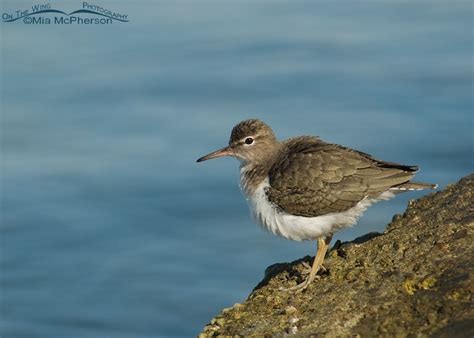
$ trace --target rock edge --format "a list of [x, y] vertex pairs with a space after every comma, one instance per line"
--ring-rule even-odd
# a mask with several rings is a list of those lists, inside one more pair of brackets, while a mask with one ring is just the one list
[[441, 191], [430, 194], [411, 202], [403, 215], [395, 215], [383, 234], [369, 234], [348, 243], [337, 243], [329, 253], [325, 263], [327, 270], [305, 292], [297, 294], [280, 291], [279, 287], [288, 287], [301, 281], [305, 263], [311, 263], [311, 257], [307, 256], [291, 263], [274, 264], [266, 269], [264, 278], [251, 293], [245, 302], [224, 310], [205, 327], [199, 337], [228, 336], [279, 336], [291, 334], [295, 336], [334, 337], [354, 336], [363, 337], [381, 336], [386, 337], [397, 336], [474, 337], [474, 309], [472, 299], [474, 284], [474, 173]]

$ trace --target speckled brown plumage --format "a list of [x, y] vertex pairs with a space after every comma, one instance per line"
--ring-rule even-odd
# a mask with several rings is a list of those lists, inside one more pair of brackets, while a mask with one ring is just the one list
[[321, 267], [334, 232], [356, 223], [357, 219], [369, 205], [379, 200], [393, 197], [392, 191], [416, 190], [437, 187], [434, 185], [410, 182], [418, 168], [378, 160], [367, 154], [337, 145], [324, 142], [316, 137], [304, 136], [278, 142], [271, 128], [260, 120], [253, 119], [241, 122], [233, 128], [228, 146], [210, 153], [198, 159], [198, 162], [224, 156], [233, 156], [240, 161], [240, 181], [255, 220], [265, 228], [275, 234], [291, 240], [318, 240], [318, 249], [309, 276], [304, 282], [284, 290], [300, 292], [308, 287], [312, 283]]
[[[228, 147], [217, 151], [217, 156], [228, 155], [237, 157], [241, 162], [241, 185], [248, 197], [268, 176], [269, 184], [265, 191], [268, 201], [287, 213], [298, 216], [313, 217], [345, 211], [353, 207], [366, 198], [376, 198], [382, 193], [395, 187], [402, 187], [410, 181], [418, 169], [416, 166], [409, 166], [378, 160], [365, 153], [338, 145], [327, 143], [314, 136], [302, 136], [279, 142], [270, 127], [258, 119], [250, 119], [241, 122], [232, 129]], [[418, 184], [415, 188], [432, 188], [432, 185]], [[200, 159], [205, 160], [216, 156], [215, 152]], [[245, 144], [246, 138], [252, 138], [253, 144]]]
[[303, 136], [285, 141], [281, 150], [269, 172], [269, 179], [270, 187], [266, 190], [268, 199], [286, 212], [295, 215], [310, 217], [320, 216], [325, 214], [344, 211], [349, 209], [365, 198], [370, 197], [375, 197], [385, 191], [408, 182], [414, 175], [418, 168], [414, 166], [407, 166], [378, 160], [367, 154], [337, 145], [326, 143], [315, 137]]

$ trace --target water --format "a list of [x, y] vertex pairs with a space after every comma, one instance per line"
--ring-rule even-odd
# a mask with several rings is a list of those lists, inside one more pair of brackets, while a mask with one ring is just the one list
[[[130, 22], [105, 26], [1, 24], [1, 299], [1, 336], [8, 337], [146, 337], [195, 335], [222, 308], [244, 300], [268, 265], [315, 254], [315, 243], [282, 241], [253, 225], [238, 187], [238, 163], [228, 158], [197, 164], [194, 159], [226, 144], [232, 125], [245, 118], [258, 117], [272, 125], [280, 139], [305, 133], [320, 135], [323, 139], [357, 148], [382, 159], [420, 166], [419, 181], [438, 182], [442, 188], [473, 170], [472, 17], [471, 3], [438, 1], [337, 3], [330, 2], [199, 2], [99, 2], [101, 6], [129, 14]], [[403, 212], [408, 200], [424, 193], [410, 193], [372, 207], [354, 228], [336, 234], [336, 239], [349, 240], [370, 231], [382, 231], [394, 213]], [[2, 1], [2, 12], [31, 7], [31, 2]], [[82, 3], [55, 2], [54, 6], [70, 12]]]

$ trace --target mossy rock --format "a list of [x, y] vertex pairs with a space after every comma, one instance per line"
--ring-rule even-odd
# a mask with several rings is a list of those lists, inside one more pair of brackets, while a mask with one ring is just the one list
[[281, 291], [281, 287], [286, 288], [299, 282], [305, 268], [302, 262], [311, 263], [311, 257], [307, 256], [294, 262], [275, 264], [267, 268], [264, 278], [251, 293], [244, 303], [224, 310], [205, 327], [201, 337], [220, 336], [280, 336], [290, 334], [303, 337], [313, 336], [318, 337], [405, 337], [409, 336], [432, 337], [474, 337], [474, 309], [472, 295], [474, 285], [474, 175], [469, 175], [454, 185], [411, 202], [403, 215], [396, 215], [383, 234], [369, 234], [348, 243], [337, 243], [325, 260], [326, 271], [304, 292], [297, 294]]

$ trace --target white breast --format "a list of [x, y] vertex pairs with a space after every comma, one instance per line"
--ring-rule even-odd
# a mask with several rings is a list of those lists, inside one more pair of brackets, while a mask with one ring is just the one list
[[[389, 199], [395, 195], [389, 191], [382, 194], [376, 199], [366, 198], [349, 210], [339, 213], [333, 213], [316, 217], [311, 217], [295, 216], [278, 209], [277, 207], [268, 201], [264, 188], [269, 187], [269, 179], [267, 178], [258, 187], [254, 192], [246, 194], [246, 189], [242, 189], [246, 195], [254, 220], [267, 230], [276, 235], [289, 239], [298, 241], [305, 240], [314, 240], [322, 236], [328, 235], [343, 228], [348, 227], [356, 223], [359, 216], [361, 216], [368, 206], [381, 199]], [[246, 185], [242, 182], [242, 176], [241, 174], [241, 187]]]

